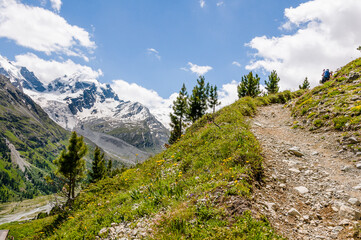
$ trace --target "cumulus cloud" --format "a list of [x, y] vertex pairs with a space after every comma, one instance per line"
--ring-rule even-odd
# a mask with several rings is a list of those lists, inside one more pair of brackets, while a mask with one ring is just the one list
[[54, 10], [58, 12], [60, 12], [61, 7], [62, 3], [62, 1], [60, 0], [50, 0], [51, 5]]
[[62, 62], [60, 62], [53, 60], [48, 61], [40, 58], [32, 53], [27, 53], [27, 54], [15, 56], [15, 63], [20, 66], [23, 66], [27, 68], [31, 71], [35, 72], [40, 81], [46, 84], [59, 77], [66, 75], [71, 75], [75, 73], [80, 73], [90, 79], [95, 79], [103, 74], [100, 69], [94, 70], [88, 66], [82, 65], [75, 63], [71, 60], [67, 60]]
[[200, 7], [203, 8], [205, 5], [205, 0], [200, 0], [199, 3], [200, 3]]
[[[21, 3], [15, 0], [2, 0], [0, 3], [0, 37], [8, 38], [15, 41], [18, 45], [29, 48], [34, 50], [43, 52], [49, 55], [52, 53], [58, 53], [65, 54], [69, 56], [79, 56], [87, 60], [87, 59], [82, 51], [84, 49], [91, 50], [95, 48], [96, 46], [94, 42], [90, 40], [90, 36], [88, 32], [77, 26], [68, 24], [65, 19], [53, 12], [43, 8], [30, 6]], [[60, 0], [52, 0], [51, 2], [53, 7], [60, 10], [61, 2]]]
[[147, 51], [147, 53], [154, 56], [159, 60], [161, 59], [161, 56], [160, 56], [158, 51], [156, 49], [152, 48], [148, 48]]
[[313, 86], [317, 84], [321, 77], [322, 69], [327, 68], [334, 70], [350, 61], [350, 60], [359, 56], [359, 52], [355, 50], [360, 44], [361, 32], [356, 30], [360, 28], [361, 16], [361, 1], [357, 0], [314, 0], [301, 4], [295, 8], [289, 8], [285, 9], [285, 16], [287, 20], [281, 27], [285, 33], [292, 29], [292, 34], [286, 34], [281, 36], [265, 37], [267, 36], [255, 37], [246, 45], [256, 50], [254, 58], [246, 68], [247, 70], [262, 69], [268, 71], [276, 70], [281, 79], [280, 84], [283, 89], [296, 88], [303, 80], [307, 76]]
[[118, 95], [120, 99], [128, 101], [138, 102], [144, 105], [156, 116], [158, 120], [162, 122], [165, 127], [169, 128], [170, 119], [169, 118], [169, 113], [171, 112], [171, 108], [173, 101], [177, 98], [177, 93], [171, 94], [170, 98], [162, 98], [157, 92], [153, 90], [147, 89], [135, 83], [129, 83], [123, 80], [113, 80], [111, 86]]
[[233, 60], [232, 65], [238, 66], [236, 67], [241, 67], [241, 64], [239, 62], [235, 61], [234, 62]]
[[194, 64], [190, 62], [188, 62], [188, 64], [189, 68], [179, 68], [182, 70], [186, 71], [190, 71], [197, 74], [198, 75], [204, 75], [209, 71], [213, 69], [211, 66], [201, 66]]

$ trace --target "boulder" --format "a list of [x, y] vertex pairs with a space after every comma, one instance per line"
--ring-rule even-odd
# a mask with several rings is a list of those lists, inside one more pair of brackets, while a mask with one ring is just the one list
[[292, 208], [288, 211], [288, 215], [293, 216], [301, 216], [301, 214], [294, 208]]
[[359, 206], [360, 205], [360, 201], [356, 198], [351, 198], [348, 200], [348, 204], [349, 203], [353, 205]]

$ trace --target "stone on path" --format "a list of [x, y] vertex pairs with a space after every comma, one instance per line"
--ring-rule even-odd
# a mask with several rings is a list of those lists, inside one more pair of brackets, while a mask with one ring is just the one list
[[300, 170], [296, 168], [290, 168], [289, 171], [296, 173], [300, 173]]
[[293, 188], [297, 191], [299, 192], [297, 193], [304, 194], [309, 192], [309, 191], [306, 187], [302, 186], [297, 187]]
[[288, 211], [288, 215], [293, 216], [301, 216], [301, 214], [294, 208], [292, 208]]
[[361, 169], [361, 162], [357, 162], [359, 163], [356, 163], [356, 167], [357, 169]]
[[357, 220], [356, 221], [360, 219], [361, 215], [359, 211], [347, 206], [343, 205], [340, 207], [339, 214], [341, 217], [353, 220]]
[[358, 185], [353, 187], [354, 190], [361, 190], [361, 185], [360, 184]]
[[352, 166], [346, 165], [347, 166], [343, 166], [341, 169], [341, 171], [348, 172], [352, 170]]
[[348, 204], [349, 203], [353, 205], [359, 206], [360, 205], [360, 201], [356, 198], [351, 198], [348, 200]]
[[298, 157], [301, 157], [305, 155], [301, 152], [299, 147], [294, 146], [294, 147], [289, 148], [288, 151], [292, 154]]

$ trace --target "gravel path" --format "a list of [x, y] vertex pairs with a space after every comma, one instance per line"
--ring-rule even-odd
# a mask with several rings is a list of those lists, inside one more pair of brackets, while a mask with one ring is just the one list
[[331, 132], [313, 133], [304, 129], [292, 129], [292, 118], [289, 110], [281, 105], [271, 105], [260, 108], [256, 117], [252, 119], [252, 130], [263, 148], [264, 163], [266, 179], [265, 186], [255, 191], [254, 204], [258, 210], [269, 218], [271, 223], [279, 233], [290, 239], [357, 239], [356, 228], [357, 220], [361, 219], [359, 198], [361, 201], [361, 170], [356, 167], [361, 155], [346, 151], [344, 145], [340, 145], [341, 133], [337, 132]]

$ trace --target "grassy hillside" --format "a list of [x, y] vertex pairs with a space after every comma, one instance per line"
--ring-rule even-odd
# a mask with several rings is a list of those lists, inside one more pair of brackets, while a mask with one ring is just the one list
[[[64, 147], [65, 141], [68, 137], [68, 133], [50, 119], [46, 113], [26, 95], [18, 89], [14, 87], [6, 77], [0, 75], [0, 184], [0, 201], [4, 202], [26, 198], [30, 198], [36, 195], [43, 194], [48, 194], [57, 190], [54, 185], [50, 185], [43, 178], [47, 176], [53, 179], [55, 177], [53, 173], [55, 168], [52, 161], [58, 154], [60, 150]], [[12, 157], [9, 145], [7, 141], [11, 143], [19, 153], [20, 157], [24, 159], [27, 166], [23, 169], [19, 168], [16, 158]]]
[[252, 190], [262, 182], [263, 172], [261, 150], [255, 138], [249, 130], [246, 117], [251, 116], [255, 113], [257, 105], [267, 104], [271, 102], [284, 102], [291, 98], [291, 92], [285, 92], [277, 95], [255, 99], [243, 98], [231, 105], [224, 108], [212, 115], [207, 115], [191, 126], [180, 140], [168, 149], [143, 163], [112, 178], [105, 179], [84, 189], [76, 199], [72, 209], [42, 219], [20, 224], [14, 223], [2, 225], [0, 229], [10, 229], [10, 235], [18, 239], [93, 239], [101, 232], [100, 237], [107, 237], [115, 227], [124, 227], [125, 236], [145, 237], [151, 239], [281, 239], [272, 229], [265, 218], [252, 209]]
[[345, 136], [358, 135], [357, 130], [361, 129], [361, 59], [361, 57], [349, 63], [337, 71], [331, 79], [326, 83], [316, 87], [308, 92], [298, 99], [292, 104], [292, 115], [298, 119], [294, 123], [294, 127], [300, 127], [307, 128], [314, 131], [342, 131]]

